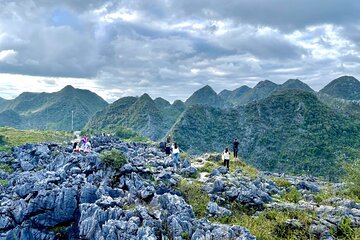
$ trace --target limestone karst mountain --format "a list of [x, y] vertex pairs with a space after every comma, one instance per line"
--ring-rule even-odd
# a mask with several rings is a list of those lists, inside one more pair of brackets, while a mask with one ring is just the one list
[[102, 111], [98, 112], [91, 118], [86, 127], [91, 129], [102, 130], [106, 129], [115, 131], [119, 126], [130, 128], [139, 133], [153, 140], [159, 140], [164, 136], [174, 123], [183, 110], [182, 102], [176, 102], [172, 105], [165, 100], [160, 98], [153, 100], [151, 98], [147, 93], [138, 98], [134, 97], [128, 97], [122, 98], [110, 105]]
[[176, 141], [185, 150], [198, 153], [212, 151], [222, 151], [226, 146], [231, 147], [232, 140], [237, 137], [240, 141], [239, 155], [261, 169], [282, 172], [309, 173], [330, 178], [339, 176], [338, 168], [336, 164], [340, 156], [352, 159], [359, 156], [356, 151], [360, 146], [359, 136], [360, 132], [359, 120], [353, 117], [340, 114], [320, 102], [314, 94], [298, 90], [288, 90], [277, 92], [265, 99], [236, 108], [230, 109], [222, 109], [196, 105], [186, 109], [174, 126], [171, 133]]
[[193, 93], [185, 102], [185, 104], [187, 107], [195, 105], [201, 105], [215, 107], [222, 108], [227, 107], [223, 99], [220, 97], [218, 95], [210, 86], [206, 85]]
[[82, 129], [93, 114], [108, 105], [103, 99], [94, 93], [88, 90], [76, 89], [71, 86], [67, 86], [60, 91], [52, 93], [36, 93], [24, 92], [14, 99], [6, 102], [5, 106], [0, 115], [4, 116], [5, 114], [10, 117], [9, 113], [12, 112], [12, 118], [5, 121], [0, 121], [0, 126], [8, 126], [23, 129], [41, 129], [64, 130], [71, 130], [72, 126], [72, 110], [74, 117], [74, 129]]
[[333, 97], [340, 98], [348, 100], [360, 100], [360, 81], [355, 78], [351, 76], [342, 76], [332, 81], [322, 89], [321, 88], [320, 93], [324, 93], [329, 95]]

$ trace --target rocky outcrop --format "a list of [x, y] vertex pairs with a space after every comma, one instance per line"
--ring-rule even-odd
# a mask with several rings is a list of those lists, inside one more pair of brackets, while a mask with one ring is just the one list
[[[14, 170], [10, 173], [0, 172], [0, 177], [5, 184], [0, 185], [0, 239], [147, 239], [255, 239], [244, 227], [210, 223], [207, 219], [196, 219], [192, 208], [176, 190], [175, 186], [181, 177], [191, 176], [197, 172], [190, 162], [186, 160], [181, 162], [181, 167], [175, 170], [173, 161], [162, 153], [155, 147], [150, 145], [122, 142], [107, 136], [99, 136], [92, 139], [94, 151], [88, 155], [83, 154], [71, 153], [70, 145], [65, 146], [53, 143], [35, 144], [26, 144], [18, 147], [14, 147], [10, 153], [0, 153], [0, 163], [8, 165]], [[110, 167], [104, 165], [99, 156], [100, 152], [113, 148], [118, 149], [127, 157], [128, 163], [122, 166], [119, 171], [115, 171]], [[215, 207], [215, 211], [222, 211], [226, 214], [231, 214], [222, 208]]]

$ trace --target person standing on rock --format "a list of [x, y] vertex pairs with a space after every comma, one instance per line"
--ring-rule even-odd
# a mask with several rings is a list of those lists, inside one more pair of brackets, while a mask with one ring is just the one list
[[223, 153], [222, 157], [224, 162], [224, 166], [226, 166], [229, 171], [230, 152], [229, 149], [226, 147]]
[[168, 157], [171, 153], [171, 148], [172, 144], [171, 143], [171, 139], [170, 134], [167, 138], [165, 146], [165, 153]]
[[237, 138], [235, 138], [233, 144], [233, 148], [234, 158], [237, 158], [238, 156], [238, 152], [239, 140], [238, 142]]
[[179, 166], [179, 148], [177, 144], [178, 143], [174, 143], [172, 147], [173, 161], [174, 159], [174, 167], [176, 171], [178, 164]]

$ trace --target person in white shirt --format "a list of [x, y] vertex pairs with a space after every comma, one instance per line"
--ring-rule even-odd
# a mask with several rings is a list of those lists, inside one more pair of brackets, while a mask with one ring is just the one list
[[179, 166], [179, 148], [177, 144], [178, 143], [174, 143], [172, 147], [172, 151], [174, 162], [174, 167], [176, 171], [178, 164]]
[[226, 166], [229, 171], [230, 152], [229, 149], [226, 147], [223, 153], [223, 156], [222, 157], [224, 161], [224, 166]]
[[90, 153], [91, 151], [91, 145], [90, 141], [87, 141], [85, 145], [85, 149], [84, 152], [86, 153]]

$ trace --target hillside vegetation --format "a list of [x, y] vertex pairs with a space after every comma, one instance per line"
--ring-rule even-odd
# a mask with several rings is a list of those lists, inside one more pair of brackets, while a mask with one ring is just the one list
[[352, 117], [344, 117], [320, 102], [315, 95], [307, 92], [292, 90], [293, 91], [279, 92], [274, 94], [264, 100], [235, 109], [225, 110], [200, 106], [195, 106], [187, 109], [172, 130], [173, 138], [185, 149], [193, 152], [222, 151], [226, 146], [230, 147], [233, 139], [237, 136], [240, 140], [239, 154], [249, 162], [264, 170], [308, 174], [330, 178], [340, 175], [340, 170], [336, 163], [341, 159], [351, 159], [360, 156], [360, 152], [356, 149], [360, 148], [360, 127], [359, 120]]
[[8, 128], [0, 127], [0, 151], [8, 151], [11, 147], [20, 145], [28, 143], [53, 142], [59, 142], [68, 141], [72, 139], [73, 135], [66, 132], [52, 131], [48, 131], [26, 130], [19, 130], [12, 128]]
[[74, 117], [73, 128], [79, 130], [83, 128], [91, 116], [98, 111], [103, 109], [108, 105], [101, 97], [87, 90], [76, 89], [71, 86], [67, 86], [60, 91], [53, 93], [35, 93], [25, 92], [21, 94], [16, 98], [12, 100], [9, 100], [1, 104], [0, 113], [0, 126], [8, 126], [21, 129], [56, 130], [72, 130], [72, 111]]

